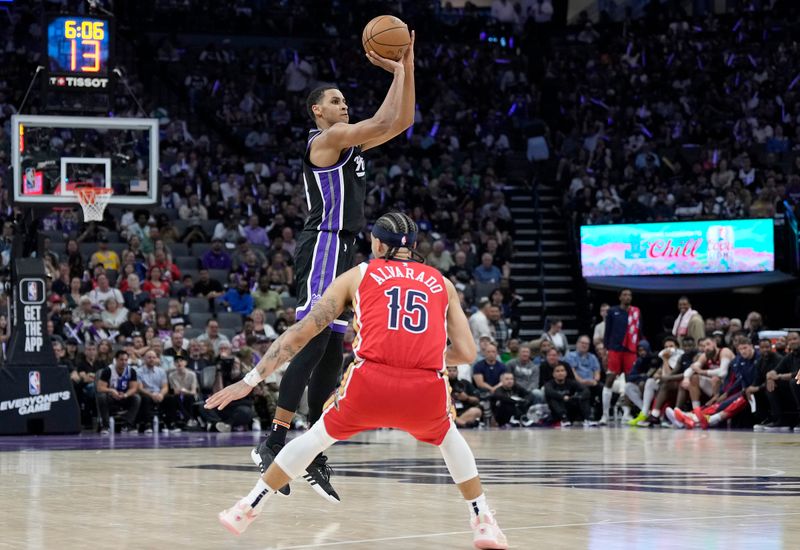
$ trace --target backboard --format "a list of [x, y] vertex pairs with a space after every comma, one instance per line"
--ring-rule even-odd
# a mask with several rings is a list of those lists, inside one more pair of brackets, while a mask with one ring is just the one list
[[76, 183], [114, 189], [110, 204], [147, 206], [158, 201], [158, 164], [159, 140], [158, 119], [84, 117], [23, 115], [13, 115], [12, 120], [12, 159], [14, 180], [13, 202], [20, 204], [47, 206], [71, 206], [79, 201], [74, 191]]

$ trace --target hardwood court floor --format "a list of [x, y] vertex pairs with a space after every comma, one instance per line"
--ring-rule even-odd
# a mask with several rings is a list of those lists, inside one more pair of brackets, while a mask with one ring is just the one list
[[[241, 538], [233, 537], [217, 523], [216, 513], [250, 490], [257, 476], [249, 459], [249, 447], [258, 437], [250, 434], [185, 434], [164, 436], [118, 435], [112, 440], [93, 435], [76, 437], [0, 438], [0, 548], [205, 548], [266, 549], [314, 548], [355, 549], [471, 549], [465, 506], [449, 479], [437, 449], [418, 444], [402, 432], [382, 431], [358, 436], [351, 445], [336, 445], [329, 454], [335, 469], [334, 483], [344, 501], [336, 507], [319, 498], [304, 482], [294, 482], [291, 498], [271, 498], [261, 516]], [[488, 430], [463, 432], [476, 454], [488, 497], [514, 549], [687, 549], [764, 550], [800, 548], [800, 434], [615, 429], [579, 430]]]

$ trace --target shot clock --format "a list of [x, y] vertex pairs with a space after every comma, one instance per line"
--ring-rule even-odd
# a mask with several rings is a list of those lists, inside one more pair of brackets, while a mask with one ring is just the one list
[[46, 46], [47, 64], [47, 86], [50, 91], [108, 91], [111, 71], [113, 27], [112, 20], [103, 17], [51, 14], [46, 18], [47, 40]]

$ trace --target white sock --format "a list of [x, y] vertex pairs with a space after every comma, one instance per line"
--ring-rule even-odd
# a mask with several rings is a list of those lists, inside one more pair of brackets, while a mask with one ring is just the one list
[[651, 378], [646, 381], [644, 390], [642, 411], [647, 414], [653, 402], [655, 395], [656, 391], [658, 390], [659, 384], [658, 380]]
[[607, 416], [611, 403], [613, 393], [611, 389], [612, 388], [604, 387], [602, 391], [602, 405], [603, 407], [602, 416]]
[[487, 515], [491, 517], [491, 512], [486, 501], [486, 498], [484, 492], [475, 499], [467, 501], [470, 512], [470, 517], [473, 518], [477, 517], [479, 515]]
[[630, 416], [630, 411], [631, 413], [630, 406], [624, 405], [623, 405], [622, 408], [624, 417], [625, 416]]
[[714, 426], [718, 424], [722, 421], [721, 414], [722, 413], [717, 413], [712, 415], [711, 415], [709, 419], [709, 425]]
[[692, 409], [699, 408], [701, 405], [700, 401], [696, 401], [692, 400]]
[[257, 483], [247, 496], [247, 500], [253, 509], [260, 509], [269, 496], [275, 492], [264, 482], [262, 478], [259, 478]]
[[624, 391], [626, 397], [635, 405], [639, 408], [643, 408], [641, 392], [637, 384], [632, 383], [628, 382], [630, 383], [626, 383]]

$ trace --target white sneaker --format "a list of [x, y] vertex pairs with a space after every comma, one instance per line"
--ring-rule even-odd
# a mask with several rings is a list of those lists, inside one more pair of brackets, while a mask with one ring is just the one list
[[176, 434], [180, 434], [182, 431], [182, 429], [178, 427], [175, 427], [169, 430], [168, 429], [168, 433]]
[[667, 418], [674, 427], [679, 428], [684, 428], [684, 424], [677, 420], [674, 411], [674, 409], [668, 406], [665, 410], [665, 414]]
[[572, 422], [568, 421], [563, 421], [560, 423], [560, 427], [565, 428], [570, 427], [572, 424]]
[[262, 428], [261, 427], [260, 419], [256, 418], [255, 417], [252, 421], [251, 426], [251, 430], [255, 432], [260, 432]]
[[198, 427], [198, 424], [197, 420], [191, 419], [186, 422], [186, 426], [192, 428]]
[[223, 422], [216, 422], [215, 426], [218, 432], [223, 433], [228, 433], [232, 430], [231, 425]]
[[606, 426], [608, 423], [608, 416], [604, 414], [600, 419], [598, 423], [599, 423], [600, 426]]
[[236, 535], [241, 535], [254, 520], [258, 517], [258, 513], [255, 509], [251, 508], [246, 498], [242, 498], [234, 506], [219, 513], [218, 518], [220, 522], [227, 530]]
[[154, 432], [152, 428], [147, 428], [144, 430], [144, 434], [147, 435], [152, 435]]
[[508, 543], [506, 537], [500, 529], [495, 519], [490, 514], [481, 514], [471, 520], [471, 525], [473, 532], [473, 544], [476, 549], [485, 550], [503, 550], [508, 549]]
[[584, 420], [583, 422], [583, 426], [591, 428], [592, 427], [597, 427], [598, 425], [599, 424], [595, 421], [591, 420]]

